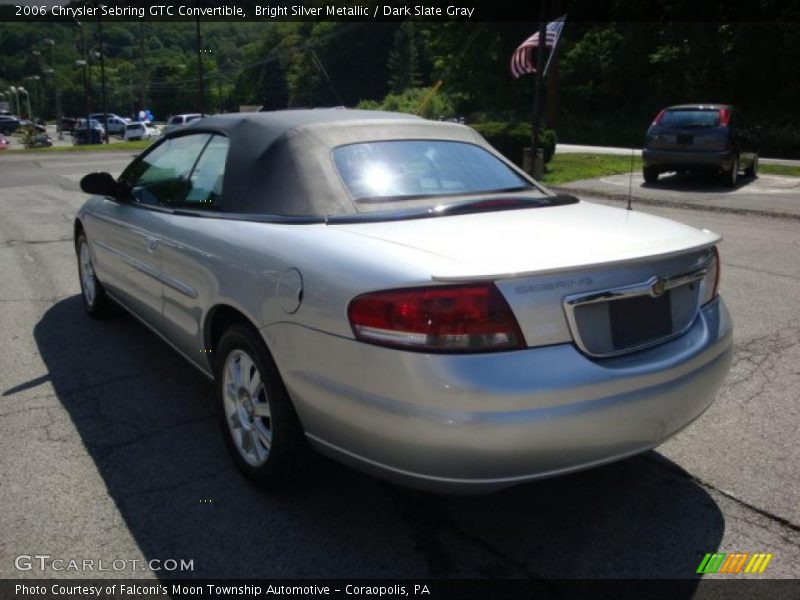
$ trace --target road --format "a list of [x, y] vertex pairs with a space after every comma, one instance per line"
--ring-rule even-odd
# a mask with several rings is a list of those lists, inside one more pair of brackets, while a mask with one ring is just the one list
[[[314, 456], [295, 488], [270, 496], [249, 487], [233, 469], [224, 446], [210, 384], [136, 321], [122, 313], [106, 321], [91, 321], [82, 311], [72, 243], [72, 217], [83, 199], [75, 183], [89, 170], [120, 171], [129, 156], [82, 154], [10, 155], [0, 157], [0, 326], [5, 344], [0, 367], [0, 577], [85, 576], [86, 572], [15, 571], [14, 560], [20, 554], [45, 554], [64, 559], [124, 560], [179, 559], [195, 561], [191, 577], [618, 577], [691, 577], [706, 552], [769, 552], [775, 555], [763, 577], [797, 578], [800, 573], [800, 445], [796, 444], [800, 409], [800, 325], [797, 299], [800, 295], [800, 233], [796, 221], [654, 207], [650, 211], [722, 233], [722, 290], [736, 324], [734, 366], [716, 403], [700, 420], [658, 450], [610, 466], [478, 497], [435, 496], [397, 488]], [[113, 575], [151, 578], [160, 574], [126, 567]]]

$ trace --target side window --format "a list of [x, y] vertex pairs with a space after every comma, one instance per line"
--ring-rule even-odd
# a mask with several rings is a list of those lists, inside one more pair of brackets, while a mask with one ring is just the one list
[[187, 208], [196, 209], [217, 210], [221, 209], [222, 186], [229, 143], [226, 137], [219, 135], [214, 135], [206, 146], [189, 179], [189, 188], [182, 205]]
[[175, 207], [185, 196], [190, 187], [190, 174], [203, 148], [210, 139], [211, 134], [195, 134], [168, 139], [152, 151], [132, 164], [121, 177], [122, 182], [130, 187], [133, 202], [154, 206]]

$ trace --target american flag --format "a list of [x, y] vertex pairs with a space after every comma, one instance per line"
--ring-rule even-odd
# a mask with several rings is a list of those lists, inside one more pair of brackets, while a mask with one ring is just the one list
[[[512, 75], [515, 79], [524, 74], [535, 73], [536, 69], [534, 57], [534, 49], [539, 48], [539, 33], [538, 31], [523, 42], [515, 51], [511, 57], [510, 68]], [[545, 47], [551, 49], [550, 57], [557, 44], [567, 15], [565, 15], [546, 25], [546, 36]], [[546, 74], [549, 63], [549, 58], [544, 70]]]

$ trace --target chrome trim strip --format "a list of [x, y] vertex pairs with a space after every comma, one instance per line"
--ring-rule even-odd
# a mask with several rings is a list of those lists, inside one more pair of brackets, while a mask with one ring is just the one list
[[[648, 295], [655, 298], [669, 290], [701, 279], [707, 274], [708, 270], [704, 268], [690, 273], [666, 279], [654, 276], [644, 282], [605, 290], [570, 295], [564, 298], [564, 302], [573, 307], [586, 304], [612, 301], [640, 296]], [[662, 284], [660, 293], [656, 292], [655, 287], [658, 283]]]
[[696, 319], [700, 309], [699, 300], [695, 307], [694, 313], [683, 328], [666, 336], [662, 336], [641, 344], [606, 353], [599, 353], [591, 351], [583, 342], [577, 322], [575, 311], [579, 306], [604, 302], [609, 302], [643, 296], [658, 297], [672, 289], [701, 280], [709, 272], [706, 267], [694, 271], [668, 278], [652, 277], [645, 282], [603, 290], [569, 295], [563, 298], [563, 305], [569, 329], [575, 343], [582, 352], [590, 356], [600, 358], [616, 356], [642, 350], [663, 343], [680, 336], [690, 329]]
[[104, 242], [100, 241], [92, 241], [93, 245], [119, 257], [124, 262], [130, 266], [160, 281], [159, 272], [157, 268], [136, 259], [126, 254]]
[[195, 300], [198, 296], [198, 292], [193, 288], [179, 280], [167, 274], [162, 271], [159, 277], [159, 279], [162, 283], [184, 295]]
[[193, 299], [198, 298], [198, 293], [194, 288], [146, 263], [138, 260], [124, 253], [101, 241], [94, 241], [93, 244], [98, 247], [117, 256], [127, 264], [132, 267], [150, 276], [180, 293]]

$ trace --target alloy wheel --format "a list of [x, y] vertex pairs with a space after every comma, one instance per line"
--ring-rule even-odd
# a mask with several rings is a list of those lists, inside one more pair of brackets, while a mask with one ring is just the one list
[[89, 250], [88, 244], [84, 241], [81, 245], [80, 250], [79, 266], [83, 295], [88, 306], [93, 306], [96, 298], [96, 283], [94, 271]]
[[270, 404], [262, 376], [253, 358], [242, 349], [236, 348], [229, 353], [224, 362], [222, 388], [225, 417], [233, 442], [241, 456], [250, 466], [257, 467], [264, 465], [269, 457], [273, 434]]

